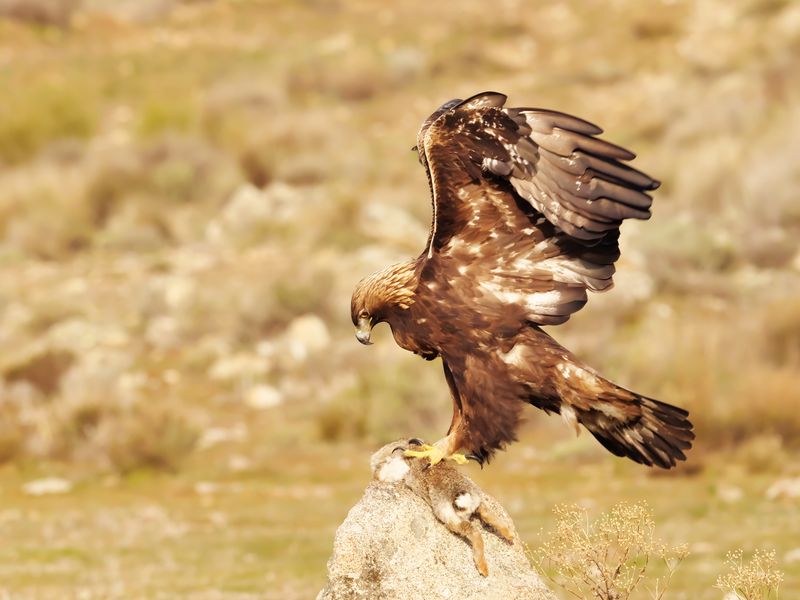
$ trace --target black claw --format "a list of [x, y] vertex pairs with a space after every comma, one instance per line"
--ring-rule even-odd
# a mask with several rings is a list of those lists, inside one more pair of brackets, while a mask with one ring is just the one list
[[425, 444], [424, 443], [423, 441], [417, 438], [411, 438], [408, 440], [408, 444], [411, 445], [421, 446]]
[[466, 453], [465, 458], [469, 460], [472, 460], [478, 463], [481, 469], [483, 469], [484, 464], [485, 460], [484, 458], [478, 455], [472, 454], [467, 454]]

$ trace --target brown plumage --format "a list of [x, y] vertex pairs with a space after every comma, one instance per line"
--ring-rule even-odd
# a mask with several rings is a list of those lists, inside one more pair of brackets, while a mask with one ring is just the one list
[[448, 455], [463, 449], [482, 462], [515, 438], [524, 402], [557, 414], [576, 430], [583, 424], [608, 451], [647, 465], [669, 468], [684, 458], [694, 436], [685, 410], [630, 392], [606, 380], [550, 337], [539, 326], [563, 323], [587, 302], [587, 291], [609, 290], [618, 256], [619, 227], [625, 218], [648, 219], [652, 198], [646, 193], [659, 187], [658, 181], [622, 163], [635, 158], [631, 152], [594, 137], [603, 132], [597, 126], [567, 114], [539, 109], [505, 108], [505, 95], [488, 91], [463, 101], [457, 99], [444, 104], [425, 121], [418, 135], [418, 156], [428, 175], [433, 202], [433, 220], [426, 248], [418, 258], [390, 267], [359, 282], [350, 307], [359, 342], [368, 343], [372, 326], [388, 321], [397, 344], [430, 360], [441, 356], [455, 411], [447, 437], [436, 444]]

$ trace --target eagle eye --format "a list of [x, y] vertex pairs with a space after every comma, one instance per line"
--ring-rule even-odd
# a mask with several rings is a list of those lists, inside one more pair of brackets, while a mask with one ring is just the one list
[[359, 319], [368, 319], [369, 317], [369, 313], [364, 309], [358, 314]]

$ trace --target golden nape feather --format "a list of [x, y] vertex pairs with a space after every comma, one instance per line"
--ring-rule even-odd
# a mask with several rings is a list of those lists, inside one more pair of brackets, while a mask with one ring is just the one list
[[360, 281], [353, 294], [351, 302], [351, 308], [357, 304], [368, 306], [376, 306], [381, 303], [390, 304], [404, 310], [410, 307], [415, 298], [415, 290], [411, 283], [415, 276], [416, 265], [415, 261], [409, 261], [396, 264], [369, 276]]
[[619, 232], [624, 219], [648, 219], [656, 180], [626, 164], [635, 154], [597, 137], [603, 130], [582, 119], [546, 109], [505, 107], [506, 96], [487, 91], [465, 100], [448, 101], [427, 118], [419, 131], [417, 149], [430, 183], [433, 219], [427, 245], [416, 259], [395, 265], [362, 280], [352, 296], [351, 313], [359, 341], [366, 344], [376, 323], [388, 322], [398, 345], [428, 359], [441, 358], [455, 411], [447, 435], [424, 451], [434, 461], [463, 452], [482, 463], [515, 439], [524, 404], [531, 404], [548, 412], [559, 413], [573, 428], [584, 427], [610, 452], [649, 466], [669, 468], [684, 458], [694, 436], [687, 411], [629, 391], [606, 380], [552, 339], [540, 326], [561, 324], [587, 303], [589, 291], [601, 292], [611, 288], [619, 251]]

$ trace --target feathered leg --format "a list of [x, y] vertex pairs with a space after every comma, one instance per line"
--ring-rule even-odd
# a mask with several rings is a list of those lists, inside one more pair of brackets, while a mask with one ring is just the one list
[[461, 448], [461, 441], [458, 433], [462, 418], [461, 399], [447, 362], [443, 360], [443, 366], [446, 380], [448, 384], [453, 402], [453, 415], [447, 436], [439, 440], [432, 445], [422, 444], [419, 450], [406, 450], [405, 455], [411, 457], [421, 457], [428, 458], [432, 466], [446, 459], [452, 460], [458, 464], [464, 464], [468, 461], [464, 454], [459, 452]]

